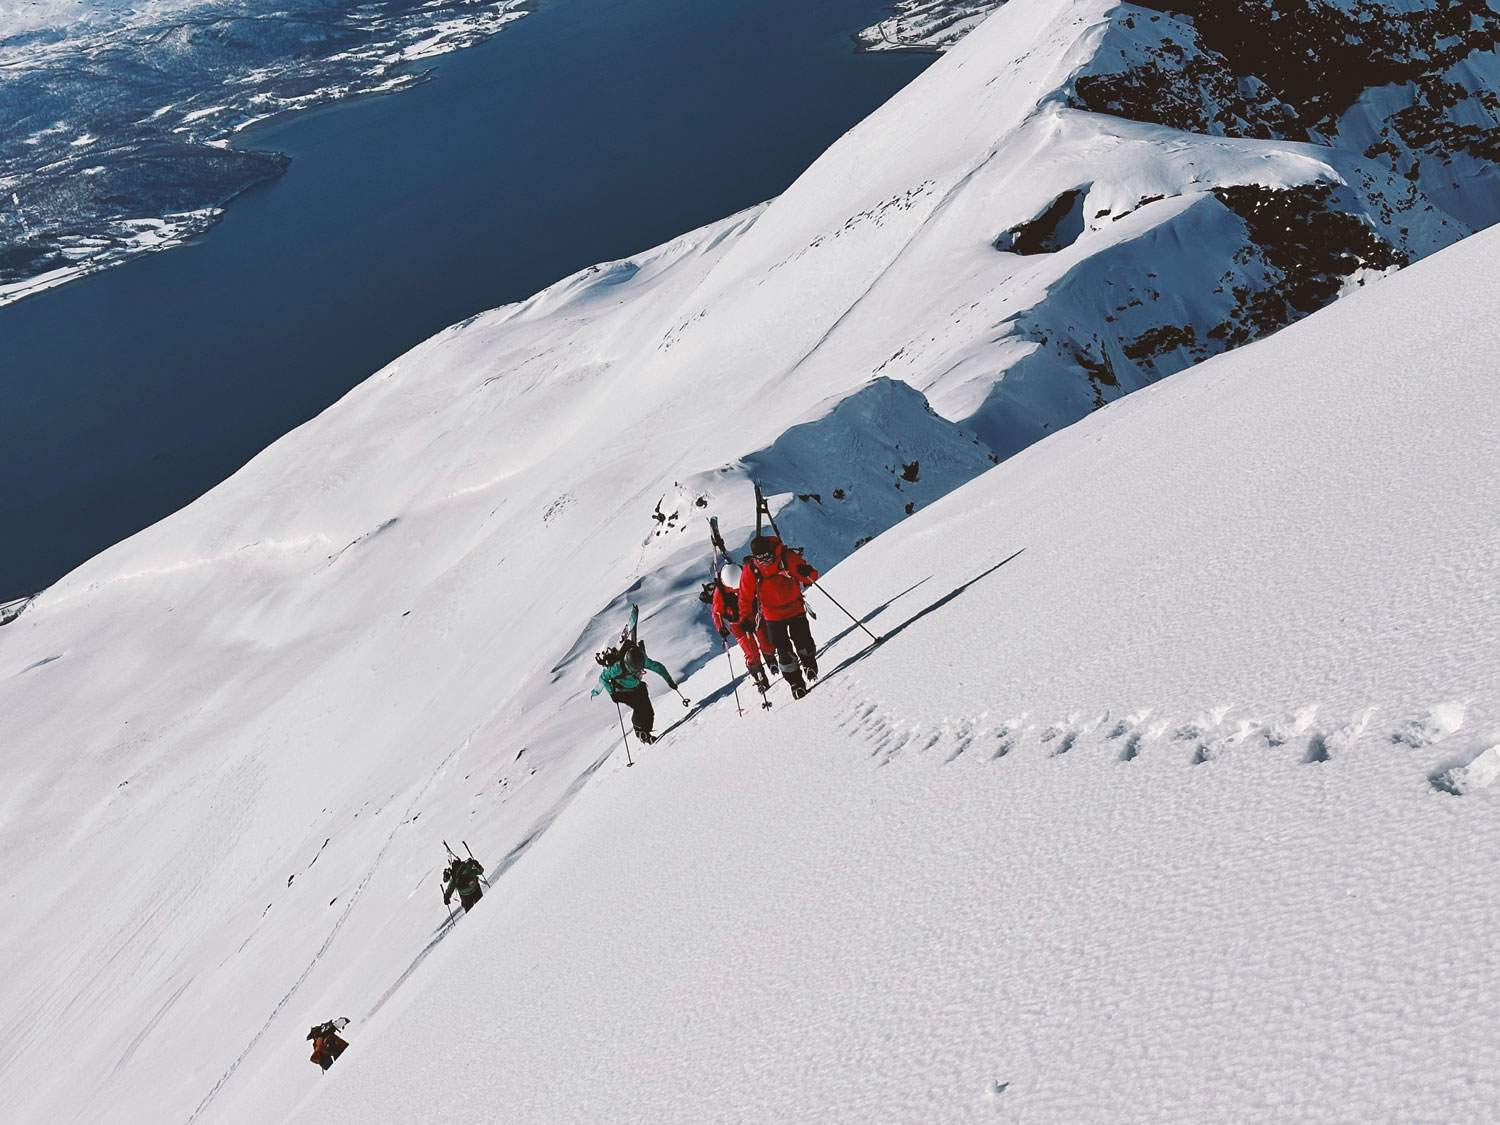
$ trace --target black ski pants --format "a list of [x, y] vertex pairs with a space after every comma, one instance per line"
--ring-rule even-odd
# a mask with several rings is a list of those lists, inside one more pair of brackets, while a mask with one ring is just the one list
[[461, 889], [459, 891], [460, 902], [465, 912], [471, 910], [476, 903], [483, 897], [483, 893], [480, 887], [476, 885], [471, 892], [467, 893]]
[[778, 662], [789, 684], [802, 685], [802, 665], [810, 665], [815, 670], [816, 645], [812, 637], [808, 620], [804, 613], [782, 620], [765, 620], [765, 626], [776, 652]]
[[629, 705], [632, 711], [632, 724], [638, 735], [643, 733], [649, 736], [654, 726], [654, 711], [646, 684], [640, 683], [634, 688], [624, 692], [611, 691], [610, 696], [615, 702]]

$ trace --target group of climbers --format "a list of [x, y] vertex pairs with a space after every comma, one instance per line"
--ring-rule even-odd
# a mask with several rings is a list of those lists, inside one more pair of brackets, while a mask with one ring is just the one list
[[[711, 520], [716, 551], [714, 579], [701, 598], [710, 605], [714, 626], [726, 643], [732, 635], [744, 654], [748, 673], [762, 695], [770, 690], [772, 673], [782, 675], [794, 699], [803, 697], [819, 672], [803, 591], [820, 577], [797, 550], [785, 545], [778, 535], [755, 535], [741, 564], [717, 561], [720, 553], [727, 556], [715, 522]], [[642, 744], [654, 743], [654, 710], [644, 678], [646, 670], [656, 674], [689, 705], [667, 668], [649, 656], [637, 632], [639, 607], [632, 606], [629, 621], [618, 641], [595, 656], [602, 670], [590, 697], [606, 692], [617, 705], [629, 705], [635, 734]], [[466, 914], [483, 898], [484, 868], [471, 852], [462, 858], [445, 845], [450, 860], [443, 872], [443, 902], [447, 907], [456, 893]], [[307, 1035], [313, 1043], [312, 1061], [326, 1071], [349, 1045], [339, 1033], [349, 1020], [342, 1018], [314, 1026]]]
[[[444, 842], [450, 861], [442, 873], [442, 898], [445, 906], [451, 906], [451, 899], [456, 893], [466, 914], [484, 897], [480, 882], [484, 880], [484, 868], [470, 850], [466, 857], [459, 856]], [[306, 1038], [314, 1043], [311, 1060], [326, 1072], [350, 1045], [339, 1033], [348, 1025], [347, 1016], [312, 1026]]]
[[[819, 673], [803, 590], [820, 577], [797, 550], [784, 544], [778, 535], [755, 535], [743, 563], [717, 562], [719, 553], [726, 554], [715, 521], [711, 521], [716, 551], [716, 571], [699, 598], [710, 605], [714, 626], [726, 643], [732, 635], [744, 654], [748, 673], [763, 697], [771, 688], [770, 674], [780, 673], [796, 700], [804, 696]], [[642, 744], [654, 743], [654, 709], [643, 677], [646, 671], [654, 672], [689, 705], [666, 666], [650, 658], [637, 634], [638, 608], [632, 606], [630, 619], [617, 644], [607, 647], [594, 657], [603, 669], [590, 697], [606, 692], [614, 702], [630, 706], [634, 731]]]

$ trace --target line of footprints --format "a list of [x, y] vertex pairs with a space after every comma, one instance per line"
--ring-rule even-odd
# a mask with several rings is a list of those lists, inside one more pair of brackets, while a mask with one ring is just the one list
[[[1288, 751], [1307, 764], [1329, 762], [1358, 744], [1422, 749], [1455, 735], [1464, 725], [1466, 706], [1459, 702], [1438, 703], [1418, 717], [1393, 720], [1372, 706], [1342, 721], [1320, 721], [1318, 706], [1306, 706], [1292, 713], [1271, 718], [1234, 716], [1226, 706], [1192, 719], [1162, 718], [1146, 708], [1117, 718], [1108, 714], [1072, 714], [1063, 720], [1047, 721], [1026, 713], [1000, 721], [986, 715], [946, 722], [936, 727], [905, 723], [893, 712], [858, 696], [851, 684], [837, 726], [870, 740], [872, 755], [885, 763], [905, 753], [940, 754], [945, 764], [967, 755], [997, 760], [1025, 750], [1051, 759], [1075, 752], [1081, 742], [1088, 752], [1112, 755], [1121, 763], [1160, 753], [1193, 765], [1206, 764], [1237, 750]], [[1434, 786], [1446, 788], [1437, 775], [1433, 777]]]

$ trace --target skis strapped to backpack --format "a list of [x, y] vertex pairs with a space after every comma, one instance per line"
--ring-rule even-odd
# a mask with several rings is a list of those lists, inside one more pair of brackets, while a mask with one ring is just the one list
[[[739, 620], [739, 590], [730, 591], [721, 581], [720, 572], [723, 565], [732, 561], [719, 529], [716, 517], [709, 517], [712, 551], [712, 583], [706, 584], [699, 598], [708, 604], [712, 604], [714, 590], [720, 591], [726, 614], [733, 600], [735, 620]], [[762, 709], [770, 709], [772, 705], [765, 690], [756, 682], [756, 688], [761, 696]], [[725, 650], [731, 669], [731, 684], [734, 684], [733, 662], [726, 639]], [[741, 716], [745, 713], [740, 705], [736, 685], [734, 691], [737, 708]]]

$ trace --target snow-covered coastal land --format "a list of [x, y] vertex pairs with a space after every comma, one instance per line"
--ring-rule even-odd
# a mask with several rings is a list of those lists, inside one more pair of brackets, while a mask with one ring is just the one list
[[1006, 0], [898, 0], [892, 7], [892, 15], [856, 34], [855, 41], [863, 51], [907, 50], [942, 50], [952, 46], [977, 26], [996, 8], [1002, 5]]
[[278, 153], [236, 148], [238, 134], [261, 121], [360, 94], [393, 92], [417, 84], [428, 75], [422, 61], [482, 41], [525, 14], [525, 0], [383, 0], [370, 4], [328, 4], [307, 0], [270, 6], [251, 0], [171, 0], [139, 5], [100, 0], [81, 5], [38, 2], [0, 9], [0, 306], [122, 262], [134, 255], [173, 247], [214, 225], [230, 197], [285, 170], [288, 161]]
[[[1012, 0], [770, 202], [452, 327], [400, 358], [196, 503], [80, 567], [0, 629], [0, 897], [0, 1102], [20, 1122], [464, 1121], [1485, 1121], [1498, 1100], [1500, 921], [1500, 561], [1497, 230], [1484, 228], [1493, 169], [1459, 126], [1414, 133], [1415, 83], [1334, 106], [1329, 91], [1229, 105], [1189, 48], [1203, 29], [1102, 0]], [[825, 574], [811, 604], [823, 675], [809, 697], [740, 709], [697, 591], [708, 570], [707, 514], [739, 550], [753, 532], [752, 480], [771, 494], [782, 530]], [[659, 744], [625, 752], [613, 706], [590, 696], [597, 652], [631, 606], [692, 705], [658, 690]], [[445, 840], [482, 858], [492, 887], [472, 915], [450, 920], [438, 895]], [[1255, 115], [1327, 118], [1364, 149], [1246, 132]], [[351, 1048], [325, 1076], [307, 1062], [307, 1027], [348, 1015]], [[1118, 113], [1146, 75], [1183, 96], [1168, 123]], [[1448, 64], [1460, 92], [1484, 60]]]

